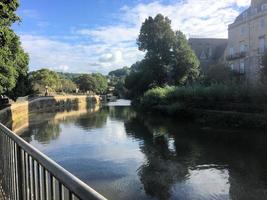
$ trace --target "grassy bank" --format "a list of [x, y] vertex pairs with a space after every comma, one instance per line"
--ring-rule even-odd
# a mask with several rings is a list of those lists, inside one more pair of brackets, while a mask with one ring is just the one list
[[135, 104], [138, 107], [147, 112], [156, 111], [168, 115], [174, 115], [182, 117], [189, 117], [201, 123], [216, 123], [220, 126], [261, 128], [262, 127], [267, 127], [266, 119], [267, 111], [267, 96], [264, 89], [259, 87], [257, 88], [249, 89], [245, 87], [233, 85], [218, 85], [205, 86], [175, 87], [171, 87], [167, 86], [163, 88], [157, 87], [146, 92]]

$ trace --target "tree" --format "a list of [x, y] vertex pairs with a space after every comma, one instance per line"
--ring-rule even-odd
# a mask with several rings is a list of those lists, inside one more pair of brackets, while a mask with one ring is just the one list
[[130, 71], [130, 68], [125, 66], [126, 67], [122, 67], [124, 68], [119, 69], [109, 72], [108, 76], [110, 77], [123, 78], [125, 78], [128, 74], [129, 76]]
[[145, 58], [142, 61], [135, 64], [131, 67], [131, 73], [126, 79], [126, 88], [130, 90], [133, 97], [137, 95], [142, 95], [149, 88], [159, 86], [185, 84], [185, 83], [194, 81], [199, 75], [199, 62], [196, 56], [190, 47], [184, 34], [180, 31], [174, 32], [171, 27], [171, 22], [168, 18], [158, 14], [155, 18], [149, 17], [142, 25], [137, 42], [139, 50], [146, 52]]
[[113, 94], [122, 98], [126, 97], [128, 92], [126, 88], [125, 87], [125, 79], [130, 73], [130, 68], [128, 67], [123, 67], [123, 68], [112, 71], [108, 74], [109, 84], [109, 86], [115, 87]]
[[106, 77], [101, 74], [97, 73], [93, 73], [95, 74], [92, 74], [92, 76], [95, 80], [96, 86], [95, 84], [95, 89], [93, 91], [98, 94], [102, 94], [106, 93], [106, 92], [108, 88], [108, 82]]
[[9, 94], [15, 98], [19, 95], [25, 95], [28, 89], [26, 85], [27, 79], [28, 66], [29, 58], [22, 48], [19, 38], [14, 32], [11, 28], [11, 25], [15, 22], [19, 20], [19, 18], [15, 12], [19, 5], [18, 0], [2, 0], [0, 3], [0, 93], [4, 93]]
[[171, 79], [174, 85], [175, 84], [184, 83], [187, 81], [191, 82], [198, 78], [200, 73], [200, 63], [197, 57], [189, 45], [185, 35], [180, 31], [178, 31], [174, 34], [176, 35], [175, 40], [172, 57], [171, 68]]
[[72, 81], [68, 79], [60, 79], [60, 87], [61, 91], [67, 93], [71, 93], [75, 92], [78, 86]]
[[91, 76], [93, 75], [88, 74], [84, 74], [80, 76], [75, 80], [77, 81], [75, 81], [78, 86], [80, 90], [84, 92], [91, 91], [93, 92], [94, 91], [96, 86], [95, 86], [96, 84], [95, 79]]
[[237, 75], [231, 68], [227, 66], [223, 63], [220, 63], [216, 65], [210, 67], [205, 78], [205, 82], [206, 84], [219, 83], [223, 84], [233, 82], [237, 80]]
[[145, 59], [147, 64], [146, 67], [148, 67], [153, 75], [154, 76], [153, 80], [157, 85], [162, 86], [167, 83], [168, 79], [168, 75], [170, 64], [171, 59], [173, 51], [173, 48], [175, 40], [175, 35], [171, 27], [171, 21], [166, 17], [160, 14], [158, 14], [155, 18], [149, 17], [142, 25], [139, 36], [137, 40], [138, 48], [142, 51], [146, 51]]
[[33, 89], [38, 92], [45, 92], [46, 88], [47, 85], [51, 91], [58, 91], [60, 88], [60, 79], [57, 73], [48, 69], [41, 69], [30, 73], [30, 79], [33, 86]]

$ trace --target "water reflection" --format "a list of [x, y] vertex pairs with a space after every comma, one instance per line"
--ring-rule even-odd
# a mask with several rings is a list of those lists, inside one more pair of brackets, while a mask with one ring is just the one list
[[[252, 131], [237, 131], [214, 130], [184, 123], [180, 124], [178, 120], [164, 118], [160, 116], [148, 116], [134, 112], [130, 107], [108, 106], [97, 112], [89, 111], [65, 115], [61, 113], [45, 114], [51, 116], [43, 120], [38, 121], [36, 115], [28, 127], [22, 131], [22, 137], [40, 149], [73, 173], [110, 199], [158, 199], [162, 200], [169, 199], [208, 199], [259, 200], [267, 199], [267, 162], [266, 158], [267, 148], [267, 138], [264, 133]], [[44, 119], [44, 113], [40, 118]]]

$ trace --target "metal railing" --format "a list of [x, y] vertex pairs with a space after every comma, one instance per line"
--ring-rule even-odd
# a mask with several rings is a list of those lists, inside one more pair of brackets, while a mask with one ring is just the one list
[[11, 200], [90, 200], [107, 200], [105, 198], [73, 175], [57, 164], [52, 160], [36, 149], [22, 139], [0, 123], [0, 195], [4, 196], [4, 199]]

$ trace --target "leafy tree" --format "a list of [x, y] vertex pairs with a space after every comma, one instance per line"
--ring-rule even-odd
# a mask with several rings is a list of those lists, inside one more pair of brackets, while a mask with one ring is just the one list
[[156, 86], [173, 85], [183, 84], [194, 81], [199, 75], [199, 62], [193, 51], [192, 51], [184, 34], [180, 31], [174, 32], [171, 27], [171, 21], [166, 17], [165, 17], [159, 13], [155, 18], [149, 17], [142, 25], [137, 42], [139, 50], [146, 52], [145, 58], [140, 62], [135, 64], [131, 67], [131, 73], [126, 79], [126, 86], [131, 92], [132, 96], [141, 95], [148, 89]]
[[43, 69], [32, 72], [31, 71], [30, 78], [34, 90], [40, 92], [44, 92], [46, 87], [47, 85], [51, 91], [56, 91], [60, 89], [60, 79], [57, 73], [48, 69]]
[[81, 91], [85, 92], [89, 91], [94, 92], [96, 87], [96, 81], [94, 77], [92, 75], [88, 74], [84, 74], [80, 76], [75, 80], [77, 81], [75, 81]]
[[19, 18], [15, 12], [19, 5], [18, 0], [2, 0], [0, 3], [0, 93], [5, 93], [10, 95], [15, 98], [18, 96], [26, 95], [28, 87], [27, 78], [28, 66], [29, 58], [22, 48], [19, 38], [14, 32], [11, 28], [11, 25], [15, 22], [19, 20]]
[[71, 93], [75, 92], [78, 86], [72, 81], [68, 79], [60, 79], [60, 87], [61, 91], [67, 93]]
[[180, 31], [178, 31], [174, 34], [176, 35], [175, 40], [173, 51], [171, 67], [171, 78], [173, 83], [175, 84], [184, 83], [187, 81], [193, 81], [199, 77], [200, 71], [199, 65], [200, 65], [199, 61], [197, 57], [189, 45], [185, 35]]
[[108, 82], [106, 77], [101, 74], [97, 73], [93, 74], [92, 75], [92, 76], [95, 80], [95, 89], [93, 91], [98, 94], [103, 94], [107, 91], [108, 87]]
[[113, 94], [120, 97], [124, 97], [128, 95], [128, 92], [126, 88], [125, 87], [125, 79], [130, 73], [130, 68], [128, 67], [123, 67], [123, 68], [112, 71], [108, 74], [109, 81], [109, 85], [116, 88], [115, 89], [113, 93]]
[[210, 84], [216, 83], [223, 84], [232, 82], [237, 80], [237, 76], [233, 70], [229, 67], [227, 66], [223, 63], [220, 63], [216, 65], [210, 67], [205, 78], [205, 83]]
[[134, 98], [140, 96], [147, 90], [153, 87], [154, 86], [153, 81], [153, 75], [150, 70], [147, 66], [146, 60], [145, 59], [140, 62], [138, 62], [132, 65], [131, 69], [131, 73], [126, 77], [125, 82], [125, 86], [129, 91], [129, 96], [130, 98]]
[[94, 74], [84, 74], [80, 76], [76, 79], [76, 82], [79, 87], [80, 90], [84, 92], [90, 91], [99, 94], [103, 94], [107, 91], [108, 87], [108, 85], [107, 78], [104, 76], [98, 73]]
[[128, 74], [129, 76], [130, 71], [130, 68], [125, 66], [126, 67], [122, 67], [124, 68], [119, 69], [109, 72], [108, 76], [110, 77], [123, 78], [125, 78]]

